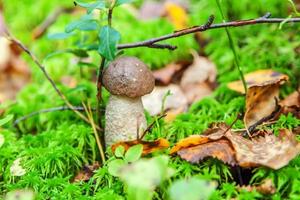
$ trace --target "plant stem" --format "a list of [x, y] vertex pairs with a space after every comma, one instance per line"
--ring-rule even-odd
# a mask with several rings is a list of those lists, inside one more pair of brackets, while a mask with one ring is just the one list
[[[242, 80], [243, 85], [245, 92], [246, 95], [247, 93], [247, 85], [244, 74], [240, 65], [239, 62], [238, 56], [236, 51], [232, 37], [230, 33], [230, 32], [226, 26], [225, 29], [229, 42], [230, 46], [230, 47], [233, 53], [234, 57], [234, 62], [239, 72], [241, 80]], [[221, 7], [220, 2], [220, 0], [216, 0], [217, 6], [218, 4], [219, 11], [220, 11], [223, 22], [224, 23], [226, 23], [224, 14]]]
[[103, 163], [105, 162], [106, 158], [105, 159], [105, 155], [104, 151], [105, 153], [104, 146], [102, 144], [97, 131], [96, 129], [96, 125], [94, 121], [93, 114], [92, 116], [92, 111], [90, 106], [88, 102], [88, 106], [86, 106], [83, 102], [83, 106], [85, 110], [88, 117], [88, 118], [93, 130], [98, 148], [102, 162]]

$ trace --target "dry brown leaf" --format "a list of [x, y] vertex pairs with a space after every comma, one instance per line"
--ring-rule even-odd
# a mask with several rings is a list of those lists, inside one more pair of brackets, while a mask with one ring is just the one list
[[115, 144], [111, 147], [113, 152], [115, 151], [117, 147], [122, 146], [124, 147], [125, 151], [126, 151], [131, 147], [138, 144], [142, 144], [143, 146], [143, 155], [146, 155], [154, 152], [160, 150], [164, 149], [169, 147], [169, 143], [166, 139], [162, 138], [159, 139], [154, 141], [143, 141], [137, 140], [121, 142]]
[[168, 19], [174, 26], [176, 30], [178, 30], [186, 28], [188, 24], [188, 16], [186, 10], [179, 4], [175, 2], [169, 1], [167, 1], [164, 6], [164, 14]]
[[[171, 154], [177, 153], [182, 158], [193, 163], [198, 162], [207, 157], [214, 157], [219, 159], [226, 163], [233, 165], [235, 161], [230, 157], [234, 156], [237, 163], [242, 167], [252, 167], [265, 166], [274, 169], [278, 169], [286, 165], [300, 153], [300, 143], [296, 140], [295, 135], [286, 129], [281, 130], [278, 138], [273, 133], [263, 134], [257, 134], [265, 136], [260, 136], [250, 139], [229, 131], [227, 126], [223, 124], [219, 124], [219, 128], [212, 128], [207, 130], [204, 135], [193, 135], [178, 142], [171, 150]], [[224, 140], [231, 144], [229, 145], [225, 144]], [[219, 144], [221, 140], [223, 144]]]
[[[249, 73], [245, 75], [246, 85], [247, 83], [247, 88], [249, 88], [253, 86], [260, 86], [269, 85], [275, 83], [280, 83], [284, 82], [288, 80], [288, 76], [284, 74], [274, 71], [271, 69], [265, 69], [263, 70], [259, 70]], [[244, 94], [245, 93], [244, 88], [242, 81], [235, 81], [227, 84], [227, 85], [230, 89]]]
[[291, 159], [295, 158], [299, 154], [300, 150], [300, 143], [296, 139], [294, 135], [288, 129], [282, 129], [278, 138], [272, 132], [264, 137], [253, 138], [252, 140], [243, 137], [237, 134], [228, 131], [225, 135], [230, 141], [235, 150], [236, 154], [236, 158], [238, 162], [241, 167], [250, 167], [265, 166], [274, 169], [278, 169], [288, 164]]
[[300, 107], [300, 89], [299, 87], [298, 91], [296, 91], [289, 95], [284, 99], [281, 102], [280, 100], [280, 105], [283, 106], [295, 106]]
[[149, 115], [156, 115], [160, 113], [162, 108], [163, 100], [169, 90], [171, 94], [172, 95], [167, 95], [164, 106], [164, 110], [174, 109], [181, 108], [185, 108], [182, 110], [186, 110], [187, 106], [187, 100], [180, 87], [174, 84], [170, 84], [170, 85], [165, 87], [157, 86], [154, 89], [151, 93], [142, 97], [142, 101], [145, 109], [151, 114]]
[[267, 195], [271, 195], [276, 193], [276, 188], [272, 180], [273, 179], [265, 179], [261, 184], [252, 186], [252, 185], [238, 187], [238, 190], [245, 190], [249, 192], [256, 191], [262, 194]]
[[223, 124], [218, 124], [214, 125], [215, 127], [210, 128], [205, 131], [202, 135], [192, 135], [179, 141], [170, 151], [170, 154], [172, 154], [176, 153], [182, 149], [183, 149], [199, 145], [204, 144], [208, 142], [220, 139], [224, 136], [224, 132], [226, 131], [228, 127], [225, 124], [221, 123]]
[[167, 17], [170, 22], [173, 23], [176, 29], [178, 28], [181, 29], [181, 27], [186, 28], [187, 22], [188, 16], [187, 18], [187, 13], [186, 11], [188, 6], [186, 1], [182, 0], [172, 0], [162, 1], [156, 2], [158, 1], [146, 0], [142, 5], [139, 11], [138, 18], [142, 20], [149, 20], [158, 18], [163, 16]]
[[183, 66], [181, 64], [177, 63], [171, 63], [166, 66], [166, 67], [153, 71], [153, 74], [155, 78], [155, 81], [162, 84], [166, 85], [170, 84], [172, 79], [176, 73], [182, 70]]
[[[288, 76], [274, 71], [270, 69], [265, 70], [259, 70], [245, 75], [246, 83], [247, 83], [248, 91], [246, 95], [246, 111], [244, 117], [244, 121], [247, 127], [249, 127], [265, 117], [270, 116], [272, 112], [276, 110], [276, 103], [275, 99], [279, 99], [279, 89], [280, 85], [284, 83], [288, 80]], [[243, 85], [241, 81], [236, 81], [228, 84], [228, 87], [233, 90], [244, 93], [244, 89]]]
[[222, 161], [227, 164], [232, 165], [232, 166], [237, 165], [237, 162], [235, 158], [235, 152], [232, 147], [230, 142], [228, 140], [224, 139], [214, 141], [203, 144], [179, 150], [177, 153], [181, 158], [191, 163], [197, 163], [207, 157], [211, 157], [216, 158]]
[[9, 99], [14, 99], [17, 93], [24, 85], [30, 81], [30, 71], [26, 64], [19, 56], [19, 51], [15, 51], [14, 45], [12, 45], [10, 41], [3, 37], [0, 37], [0, 47], [1, 45], [0, 52], [0, 103], [5, 101]]
[[279, 87], [280, 87], [279, 83], [273, 83], [269, 85], [259, 86], [253, 86], [249, 88], [246, 97], [246, 109], [244, 117], [244, 121], [247, 128], [248, 127], [254, 124], [263, 118], [264, 118], [270, 115], [276, 108], [276, 100], [274, 100], [279, 98]]
[[97, 170], [100, 166], [98, 162], [93, 163], [95, 164], [89, 165], [85, 165], [82, 170], [78, 172], [78, 174], [74, 177], [73, 182], [75, 182], [88, 181], [93, 175], [95, 170]]
[[211, 61], [204, 57], [199, 56], [196, 52], [192, 52], [194, 59], [193, 64], [188, 67], [183, 74], [180, 84], [180, 85], [188, 99], [188, 103], [192, 103], [201, 99], [211, 94], [213, 89], [212, 85], [215, 85], [216, 75], [217, 75], [216, 66]]

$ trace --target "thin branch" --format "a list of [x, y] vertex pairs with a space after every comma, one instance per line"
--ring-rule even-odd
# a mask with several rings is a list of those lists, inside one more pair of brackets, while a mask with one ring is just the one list
[[[7, 32], [7, 39], [16, 44], [30, 56], [31, 58], [40, 69], [43, 73], [44, 75], [56, 92], [64, 102], [68, 108], [78, 115], [80, 118], [87, 122], [89, 122], [88, 118], [87, 118], [81, 113], [75, 109], [73, 108], [75, 108], [64, 95], [58, 88], [55, 83], [46, 70], [46, 68], [42, 65], [34, 54], [23, 44], [20, 41], [13, 37]], [[97, 129], [101, 129], [98, 127], [97, 125]]]
[[284, 18], [269, 18], [271, 13], [267, 13], [267, 14], [259, 18], [255, 19], [244, 20], [227, 22], [215, 24], [212, 24], [214, 17], [212, 16], [211, 15], [207, 23], [203, 25], [197, 26], [192, 27], [178, 31], [169, 34], [154, 38], [138, 42], [123, 44], [118, 45], [118, 49], [124, 49], [140, 47], [150, 47], [150, 46], [159, 42], [178, 37], [198, 32], [203, 32], [212, 29], [216, 29], [228, 27], [237, 27], [253, 25], [258, 24], [275, 24], [280, 23], [284, 21], [287, 23], [298, 23], [300, 22], [300, 18], [292, 18], [288, 19]]
[[161, 115], [148, 126], [143, 133], [138, 139], [138, 140], [142, 140], [148, 132], [150, 132], [156, 121], [158, 121], [163, 118], [167, 116], [168, 115], [164, 113], [164, 114]]
[[[21, 122], [26, 120], [36, 115], [43, 114], [41, 113], [46, 113], [58, 111], [70, 111], [71, 109], [69, 107], [65, 106], [59, 106], [61, 107], [56, 107], [45, 109], [40, 110], [30, 113], [27, 115], [23, 116], [19, 118], [14, 121], [13, 126], [15, 126]], [[74, 106], [73, 109], [79, 111], [85, 111], [84, 107], [76, 106]], [[93, 108], [92, 111], [97, 110]]]

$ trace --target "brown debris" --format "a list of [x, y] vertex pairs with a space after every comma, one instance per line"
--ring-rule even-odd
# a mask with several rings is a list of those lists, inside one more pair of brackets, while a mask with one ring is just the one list
[[88, 181], [93, 175], [95, 170], [97, 170], [100, 166], [98, 162], [93, 163], [95, 164], [89, 165], [85, 165], [82, 170], [78, 172], [78, 174], [74, 177], [73, 182], [75, 182]]
[[[226, 163], [233, 165], [235, 164], [233, 157], [235, 158], [237, 164], [244, 168], [264, 166], [274, 169], [278, 169], [286, 165], [300, 153], [300, 144], [293, 133], [286, 129], [280, 130], [280, 134], [278, 138], [272, 133], [256, 134], [260, 136], [251, 139], [245, 138], [239, 134], [231, 132], [224, 124], [219, 124], [219, 129], [215, 128], [211, 128], [206, 131], [204, 135], [193, 135], [178, 142], [171, 150], [171, 154], [177, 153], [182, 158], [190, 162], [195, 163], [200, 161], [206, 157], [214, 157], [219, 159]], [[224, 142], [225, 139], [228, 142]]]
[[235, 158], [235, 154], [234, 150], [231, 145], [231, 144], [228, 140], [224, 139], [221, 139], [216, 141], [210, 142], [204, 144], [191, 147], [183, 149], [179, 151], [178, 150], [178, 155], [183, 159], [191, 163], [197, 163], [207, 157], [217, 158], [227, 164], [232, 165], [232, 166], [237, 165], [237, 162]]
[[155, 78], [155, 81], [161, 84], [166, 85], [170, 84], [173, 78], [176, 74], [177, 73], [183, 69], [183, 65], [179, 63], [171, 63], [169, 64], [163, 68], [153, 71], [153, 74]]
[[216, 67], [211, 61], [204, 57], [199, 56], [196, 52], [192, 52], [194, 59], [193, 64], [188, 67], [183, 74], [180, 84], [180, 85], [184, 92], [187, 97], [188, 101], [190, 104], [203, 98], [211, 94], [214, 88], [215, 83], [217, 74]]
[[131, 147], [138, 144], [142, 144], [143, 146], [143, 153], [141, 154], [146, 155], [152, 153], [156, 151], [164, 149], [169, 147], [169, 143], [166, 139], [162, 138], [159, 139], [154, 141], [145, 141], [137, 140], [121, 142], [115, 144], [111, 147], [113, 152], [118, 148], [116, 147], [123, 146], [126, 152], [130, 147]]

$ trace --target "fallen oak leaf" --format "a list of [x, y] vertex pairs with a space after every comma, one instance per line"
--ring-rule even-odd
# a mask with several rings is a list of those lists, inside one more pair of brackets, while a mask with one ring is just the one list
[[275, 111], [277, 107], [277, 103], [276, 99], [280, 98], [279, 97], [279, 88], [280, 86], [278, 82], [277, 83], [273, 83], [269, 85], [259, 86], [253, 86], [249, 88], [247, 93], [246, 96], [246, 109], [244, 117], [244, 121], [247, 128], [255, 124], [262, 119], [267, 117], [268, 116], [269, 116]]
[[222, 161], [227, 164], [233, 166], [237, 165], [237, 162], [235, 158], [235, 152], [230, 142], [226, 139], [221, 139], [214, 141], [210, 142], [200, 145], [194, 146], [187, 148], [179, 150], [177, 154], [183, 159], [189, 162], [194, 164], [197, 163], [207, 157], [211, 157], [216, 158]]
[[[271, 69], [262, 69], [264, 70], [259, 70], [246, 74], [245, 73], [245, 78], [247, 86], [247, 88], [249, 88], [253, 86], [260, 86], [269, 85], [273, 83], [277, 83], [284, 82], [288, 80], [288, 76], [284, 74], [274, 71]], [[243, 94], [245, 93], [244, 88], [242, 81], [234, 81], [229, 83], [228, 82], [227, 87], [230, 89], [238, 92]]]
[[280, 101], [280, 105], [283, 106], [295, 106], [300, 107], [300, 88], [298, 88], [298, 90], [289, 95], [284, 99]]
[[227, 128], [225, 124], [219, 124], [215, 126], [219, 126], [218, 128], [214, 127], [207, 130], [201, 135], [192, 135], [179, 141], [170, 151], [170, 154], [172, 154], [176, 153], [182, 149], [183, 149], [196, 146], [207, 143], [212, 141], [217, 140], [223, 137], [225, 132]]
[[208, 59], [204, 57], [199, 56], [195, 51], [190, 52], [192, 53], [194, 59], [192, 65], [191, 65], [185, 70], [181, 79], [180, 85], [188, 100], [189, 105], [190, 104], [203, 98], [210, 95], [212, 92], [216, 84], [216, 80], [217, 72], [215, 64]]
[[172, 79], [175, 75], [177, 73], [183, 69], [183, 65], [178, 63], [171, 63], [169, 64], [163, 68], [153, 71], [153, 76], [155, 77], [155, 81], [164, 85], [169, 85]]
[[[286, 129], [280, 130], [280, 134], [277, 138], [273, 133], [263, 134], [257, 134], [265, 136], [260, 136], [251, 139], [245, 138], [240, 134], [236, 134], [229, 130], [223, 130], [227, 127], [223, 124], [220, 125], [219, 131], [217, 128], [207, 130], [205, 135], [197, 135], [191, 136], [180, 141], [171, 149], [171, 154], [177, 153], [182, 158], [190, 162], [195, 163], [200, 161], [206, 157], [215, 157], [228, 164], [234, 165], [234, 157], [238, 165], [245, 168], [263, 166], [274, 169], [278, 169], [286, 165], [300, 153], [300, 144], [296, 139], [295, 135]], [[228, 145], [222, 140], [227, 140], [231, 145]], [[232, 148], [232, 152], [230, 148]]]
[[280, 132], [279, 137], [276, 137], [272, 132], [264, 136], [266, 137], [260, 137], [249, 139], [242, 137], [241, 135], [235, 134], [230, 131], [225, 133], [225, 137], [231, 142], [234, 149], [236, 153], [236, 159], [241, 167], [247, 167], [245, 168], [263, 166], [268, 167], [274, 169], [278, 169], [283, 167], [287, 165], [289, 161], [296, 157], [300, 152], [300, 143], [297, 141], [295, 136], [290, 131], [286, 129], [282, 129]]
[[137, 144], [141, 144], [143, 146], [143, 150], [142, 155], [146, 155], [154, 152], [160, 150], [165, 149], [169, 147], [169, 141], [163, 138], [160, 138], [160, 139], [153, 141], [145, 141], [137, 140], [120, 142], [112, 145], [112, 151], [115, 152], [115, 151], [119, 146], [123, 146], [126, 152], [130, 147], [137, 145]]
[[[277, 106], [277, 101], [275, 100], [279, 98], [279, 90], [280, 86], [288, 80], [288, 76], [284, 74], [274, 71], [270, 69], [260, 70], [246, 74], [245, 78], [247, 85], [248, 91], [246, 95], [246, 109], [244, 117], [244, 121], [247, 129], [263, 119], [269, 116], [276, 110]], [[227, 84], [227, 86], [231, 89], [241, 93], [245, 93], [243, 85], [241, 81], [235, 81]]]

